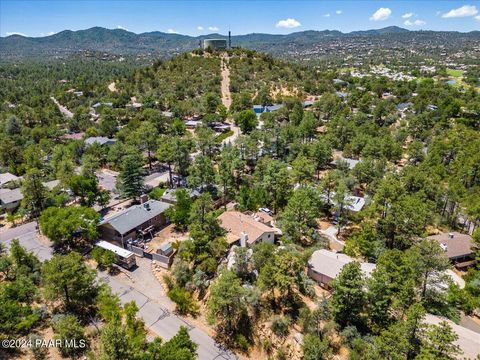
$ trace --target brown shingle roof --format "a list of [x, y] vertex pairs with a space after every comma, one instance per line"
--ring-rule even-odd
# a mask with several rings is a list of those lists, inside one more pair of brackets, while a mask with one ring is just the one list
[[271, 233], [273, 232], [272, 228], [254, 219], [250, 216], [236, 211], [228, 211], [221, 214], [218, 218], [223, 228], [228, 232], [227, 237], [227, 242], [232, 243], [239, 240], [242, 232], [246, 233], [248, 237], [247, 243], [251, 244], [253, 243], [266, 232]]
[[443, 244], [444, 249], [446, 245], [446, 255], [451, 259], [471, 255], [473, 252], [472, 248], [473, 246], [472, 237], [467, 234], [463, 234], [456, 232], [452, 232], [450, 233], [443, 233], [427, 237], [427, 239], [435, 240], [442, 244]]

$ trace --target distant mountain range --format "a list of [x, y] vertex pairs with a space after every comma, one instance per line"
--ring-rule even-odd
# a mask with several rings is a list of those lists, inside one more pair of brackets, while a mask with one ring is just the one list
[[[82, 51], [92, 51], [120, 55], [143, 55], [168, 56], [197, 48], [202, 40], [206, 38], [227, 38], [217, 33], [195, 37], [186, 35], [166, 33], [157, 31], [138, 34], [121, 29], [108, 29], [100, 27], [94, 27], [89, 29], [76, 31], [66, 30], [47, 37], [26, 37], [19, 35], [13, 35], [6, 37], [0, 37], [0, 57], [15, 58], [46, 56], [63, 56]], [[387, 37], [407, 42], [413, 39], [424, 39], [429, 42], [433, 39], [441, 39], [442, 43], [459, 39], [480, 39], [480, 31], [474, 31], [469, 33], [422, 31], [410, 31], [406, 29], [394, 26], [379, 29], [344, 33], [334, 30], [315, 31], [311, 30], [282, 35], [258, 33], [232, 36], [232, 45], [250, 48], [261, 51], [266, 51], [277, 55], [284, 54], [287, 49], [291, 52], [308, 49], [320, 43], [338, 40], [361, 38], [383, 38]]]

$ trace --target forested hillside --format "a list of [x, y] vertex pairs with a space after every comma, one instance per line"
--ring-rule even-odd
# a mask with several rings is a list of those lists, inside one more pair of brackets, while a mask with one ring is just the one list
[[[374, 59], [376, 55], [387, 49], [393, 50], [400, 57], [414, 56], [422, 59], [429, 58], [440, 59], [444, 51], [448, 52], [465, 51], [464, 60], [475, 59], [478, 55], [479, 31], [466, 33], [439, 31], [412, 31], [394, 26], [384, 28], [344, 33], [334, 30], [315, 31], [309, 30], [284, 35], [257, 33], [242, 35], [233, 34], [232, 39], [233, 46], [246, 48], [269, 53], [277, 57], [303, 59], [335, 58], [340, 60], [345, 52], [355, 55], [367, 56], [366, 50], [370, 50], [369, 58]], [[226, 38], [226, 36], [217, 33], [195, 37], [186, 35], [156, 31], [138, 34], [121, 29], [107, 29], [100, 27], [94, 27], [90, 29], [75, 31], [66, 30], [49, 36], [36, 38], [13, 35], [4, 38], [0, 37], [0, 53], [3, 59], [17, 59], [34, 58], [39, 59], [45, 56], [61, 57], [84, 52], [99, 52], [108, 54], [156, 57], [169, 57], [198, 48], [201, 41], [206, 38]]]
[[[363, 77], [354, 74], [368, 67], [340, 68], [325, 64], [308, 65], [283, 61], [253, 50], [233, 49], [221, 52], [197, 50], [165, 60], [159, 59], [145, 67], [129, 61], [102, 61], [77, 58], [46, 63], [5, 64], [0, 66], [0, 172], [20, 177], [0, 192], [6, 194], [17, 184], [23, 197], [15, 207], [4, 210], [0, 236], [36, 221], [40, 228], [39, 241], [47, 241], [53, 256], [43, 263], [22, 247], [26, 234], [0, 253], [0, 339], [45, 336], [86, 339], [86, 347], [62, 355], [106, 359], [194, 359], [206, 345], [230, 359], [227, 348], [250, 359], [454, 359], [471, 350], [459, 345], [455, 324], [472, 326], [480, 308], [480, 270], [474, 259], [480, 257], [480, 94], [473, 74], [468, 83], [457, 77], [458, 84], [449, 84], [446, 67], [422, 75], [405, 66], [398, 77], [374, 68]], [[165, 193], [175, 196], [165, 207], [166, 226], [145, 231], [139, 239], [122, 238], [118, 245], [133, 239], [140, 250], [163, 251], [167, 242], [174, 258], [170, 269], [146, 257], [137, 259], [138, 267], [127, 271], [116, 266], [113, 253], [95, 248], [103, 222], [137, 205], [142, 214], [151, 210], [144, 198], [163, 202]], [[446, 249], [429, 235], [454, 233], [466, 236], [472, 241], [470, 264], [463, 268], [446, 256]], [[330, 260], [349, 259], [328, 282], [312, 276], [315, 254], [333, 254]], [[153, 328], [169, 331], [174, 313], [186, 325], [169, 342], [158, 338]], [[148, 321], [136, 317], [143, 306], [157, 305], [170, 309]], [[133, 288], [144, 293], [140, 307], [131, 302], [121, 303], [120, 296], [132, 296]], [[7, 357], [32, 355], [30, 350], [10, 350]], [[253, 238], [259, 227], [271, 241]], [[123, 284], [116, 295], [108, 288], [118, 282]], [[240, 239], [232, 239], [235, 226], [241, 227]], [[150, 176], [160, 174], [161, 180], [152, 186]], [[438, 315], [442, 320], [437, 325], [427, 320]], [[163, 290], [148, 298], [150, 287]], [[55, 187], [46, 187], [47, 180], [59, 180]], [[231, 226], [227, 215], [241, 219]], [[196, 334], [200, 340], [196, 345], [190, 337]]]

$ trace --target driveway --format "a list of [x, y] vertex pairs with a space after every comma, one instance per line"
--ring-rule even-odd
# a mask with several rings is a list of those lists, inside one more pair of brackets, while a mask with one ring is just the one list
[[[215, 342], [208, 334], [190, 324], [182, 318], [172, 313], [174, 306], [165, 294], [160, 284], [156, 279], [151, 271], [150, 260], [143, 258], [137, 258], [138, 267], [128, 274], [131, 280], [123, 276], [113, 277], [104, 272], [98, 272], [98, 278], [109, 284], [113, 293], [117, 294], [123, 304], [133, 300], [139, 308], [138, 316], [144, 320], [147, 327], [165, 340], [172, 338], [178, 331], [181, 325], [187, 327], [192, 340], [198, 344], [198, 359], [203, 360], [223, 359], [227, 360], [237, 359], [236, 355]], [[18, 238], [22, 246], [36, 254], [41, 261], [49, 260], [53, 255], [51, 247], [40, 238], [35, 228], [36, 222], [31, 222], [26, 224], [0, 232], [0, 242], [8, 247], [13, 239]]]

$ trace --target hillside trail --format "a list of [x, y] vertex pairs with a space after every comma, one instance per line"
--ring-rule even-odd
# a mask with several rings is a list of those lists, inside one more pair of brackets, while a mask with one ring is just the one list
[[[230, 90], [230, 76], [229, 61], [229, 57], [227, 53], [223, 53], [221, 56], [221, 74], [222, 78], [221, 85], [221, 93], [222, 103], [229, 111], [232, 102]], [[230, 115], [225, 121], [229, 124], [234, 134], [227, 138], [222, 141], [222, 145], [233, 143], [237, 139], [241, 132], [239, 127], [235, 125], [233, 119]]]
[[57, 106], [60, 112], [67, 118], [73, 118], [74, 114], [66, 107], [60, 104], [57, 99], [52, 96], [50, 98]]

